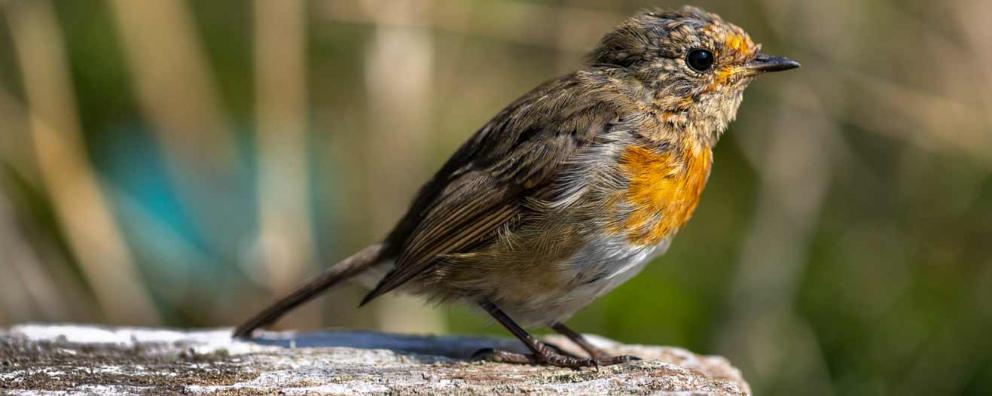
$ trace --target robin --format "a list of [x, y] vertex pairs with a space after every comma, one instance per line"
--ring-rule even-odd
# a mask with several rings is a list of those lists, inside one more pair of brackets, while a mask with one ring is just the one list
[[[478, 352], [480, 358], [502, 362], [577, 367], [617, 364], [637, 358], [629, 356], [610, 356], [562, 323], [572, 314], [637, 274], [649, 260], [665, 252], [676, 234], [694, 212], [711, 170], [713, 147], [736, 114], [746, 88], [757, 75], [800, 67], [796, 60], [764, 54], [742, 29], [723, 20], [717, 15], [689, 6], [673, 11], [652, 11], [633, 16], [605, 35], [582, 69], [544, 83], [505, 108], [467, 140], [420, 190], [410, 208], [385, 239], [350, 256], [238, 327], [234, 336], [245, 337], [328, 288], [357, 275], [374, 275], [379, 281], [360, 304], [395, 290], [409, 291], [440, 302], [461, 301], [481, 307], [528, 347], [530, 355], [490, 349]], [[546, 325], [569, 338], [589, 354], [588, 358], [568, 354], [531, 336], [524, 327]]]

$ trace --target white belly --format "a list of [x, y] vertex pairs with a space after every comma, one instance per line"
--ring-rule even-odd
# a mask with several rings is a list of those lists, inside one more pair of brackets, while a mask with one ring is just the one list
[[565, 276], [570, 278], [570, 285], [557, 293], [537, 294], [525, 304], [509, 307], [502, 307], [513, 318], [525, 325], [545, 325], [565, 320], [581, 309], [636, 275], [651, 259], [667, 251], [672, 238], [667, 238], [659, 244], [651, 246], [632, 246], [622, 236], [618, 238], [602, 239], [587, 245], [566, 261], [567, 272]]

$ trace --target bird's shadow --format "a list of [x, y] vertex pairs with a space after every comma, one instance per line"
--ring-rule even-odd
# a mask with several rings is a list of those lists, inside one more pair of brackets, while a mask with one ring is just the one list
[[477, 351], [488, 348], [494, 348], [522, 353], [527, 351], [519, 341], [507, 339], [455, 336], [405, 335], [367, 331], [325, 331], [296, 333], [298, 332], [268, 332], [260, 331], [253, 337], [240, 341], [262, 345], [289, 348], [351, 348], [375, 350], [387, 350], [426, 363], [450, 360], [471, 360]]

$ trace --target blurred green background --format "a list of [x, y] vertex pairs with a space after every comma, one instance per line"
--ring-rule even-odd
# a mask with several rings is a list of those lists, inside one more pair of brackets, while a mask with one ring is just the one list
[[[0, 326], [36, 320], [193, 327], [234, 325], [321, 268], [382, 237], [406, 207], [415, 190], [465, 138], [508, 103], [542, 81], [580, 67], [584, 55], [605, 31], [641, 8], [681, 6], [670, 1], [383, 0], [257, 1], [0, 0], [0, 313]], [[750, 0], [695, 3], [745, 28], [768, 52], [800, 59], [803, 69], [759, 79], [749, 90], [737, 120], [716, 150], [716, 165], [699, 210], [668, 252], [632, 281], [575, 316], [572, 327], [627, 342], [678, 345], [697, 352], [724, 355], [741, 368], [757, 394], [992, 394], [992, 44], [992, 2], [985, 0], [928, 1], [860, 0], [822, 1]], [[410, 297], [385, 298], [360, 311], [354, 309], [363, 290], [351, 287], [333, 292], [280, 322], [282, 328], [352, 327], [397, 331], [507, 334], [465, 307], [429, 307]]]

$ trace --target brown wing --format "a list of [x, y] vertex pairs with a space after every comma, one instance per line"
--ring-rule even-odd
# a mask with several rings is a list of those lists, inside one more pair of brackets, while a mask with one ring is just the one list
[[396, 265], [365, 298], [362, 304], [390, 291], [429, 269], [439, 256], [466, 252], [473, 247], [491, 240], [499, 229], [525, 214], [524, 203], [528, 197], [544, 193], [554, 176], [579, 148], [591, 142], [595, 136], [607, 130], [618, 114], [599, 91], [583, 89], [587, 85], [575, 74], [544, 84], [505, 109], [461, 147], [430, 182], [422, 188], [410, 210], [387, 239], [387, 244], [396, 249]]

